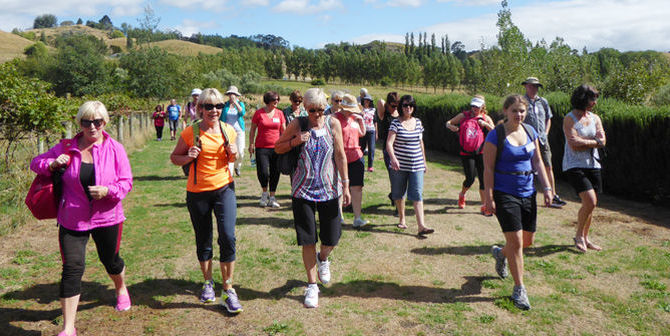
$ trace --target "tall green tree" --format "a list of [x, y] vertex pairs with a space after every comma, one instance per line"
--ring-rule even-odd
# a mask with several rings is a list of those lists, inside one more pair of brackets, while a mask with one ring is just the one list
[[42, 14], [44, 15], [37, 16], [34, 20], [33, 27], [34, 29], [43, 28], [49, 28], [56, 27], [57, 25], [57, 19], [55, 15], [51, 14]]

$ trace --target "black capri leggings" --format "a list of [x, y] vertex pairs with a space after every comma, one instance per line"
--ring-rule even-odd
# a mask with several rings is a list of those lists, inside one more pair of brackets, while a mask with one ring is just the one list
[[269, 191], [274, 192], [276, 191], [280, 176], [278, 165], [278, 156], [274, 150], [274, 148], [255, 148], [257, 176], [260, 184], [262, 188], [267, 188], [269, 183]]
[[476, 174], [479, 184], [479, 189], [484, 191], [483, 172], [483, 157], [480, 153], [479, 155], [467, 156], [461, 156], [461, 158], [464, 170], [465, 176], [466, 177], [463, 183], [463, 188], [470, 188], [474, 182]]
[[121, 274], [125, 266], [123, 259], [119, 255], [119, 250], [122, 232], [122, 223], [116, 225], [98, 228], [87, 231], [75, 231], [59, 226], [59, 242], [63, 266], [59, 296], [65, 298], [75, 296], [81, 293], [81, 279], [84, 273], [85, 265], [86, 246], [90, 235], [92, 236], [97, 248], [98, 255], [108, 274], [113, 275]]

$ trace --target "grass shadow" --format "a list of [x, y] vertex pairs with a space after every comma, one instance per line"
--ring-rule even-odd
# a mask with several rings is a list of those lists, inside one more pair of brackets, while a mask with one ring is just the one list
[[[473, 245], [467, 246], [434, 247], [425, 247], [412, 249], [411, 252], [422, 255], [437, 255], [446, 254], [466, 256], [483, 255], [491, 254], [491, 245], [481, 245], [479, 246]], [[543, 257], [557, 253], [568, 252], [575, 254], [580, 254], [573, 247], [573, 245], [545, 245], [541, 246], [532, 246], [524, 249], [524, 254], [528, 257]]]
[[185, 180], [187, 176], [180, 176], [172, 175], [168, 176], [150, 175], [144, 175], [142, 176], [133, 176], [133, 181], [168, 181], [181, 180]]

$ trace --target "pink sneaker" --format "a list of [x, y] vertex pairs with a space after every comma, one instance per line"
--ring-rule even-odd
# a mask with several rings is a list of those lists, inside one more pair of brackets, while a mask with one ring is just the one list
[[367, 171], [369, 172], [373, 172], [374, 170], [374, 168], [373, 167], [369, 167]]
[[130, 298], [128, 294], [124, 295], [122, 295], [117, 297], [117, 304], [115, 308], [118, 311], [126, 311], [130, 309], [131, 307], [131, 302]]
[[61, 331], [57, 336], [76, 336], [77, 334], [76, 329], [75, 329], [73, 334], [68, 335], [65, 331]]

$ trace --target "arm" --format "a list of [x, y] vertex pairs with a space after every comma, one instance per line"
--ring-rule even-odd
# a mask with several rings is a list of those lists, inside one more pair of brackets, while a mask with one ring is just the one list
[[283, 111], [277, 109], [275, 112], [275, 115], [280, 115], [280, 131], [279, 129], [280, 135], [284, 133], [286, 129], [286, 120], [284, 116]]
[[91, 195], [94, 199], [101, 199], [108, 196], [111, 200], [120, 201], [125, 198], [132, 188], [132, 172], [128, 157], [123, 146], [120, 144], [116, 144], [114, 149], [115, 155], [115, 167], [116, 179], [114, 183], [104, 186], [100, 185], [90, 186], [89, 191]]
[[254, 154], [255, 148], [255, 142], [254, 142], [256, 134], [257, 126], [256, 124], [252, 122], [250, 129], [249, 140], [249, 146], [248, 150], [250, 154]]
[[478, 123], [480, 126], [488, 130], [489, 131], [491, 131], [495, 126], [492, 120], [489, 115], [484, 115], [484, 120], [480, 120]]
[[61, 143], [58, 143], [48, 151], [35, 157], [31, 162], [30, 167], [31, 170], [40, 175], [50, 176], [52, 171], [58, 168], [65, 166], [69, 161], [69, 154], [58, 154], [63, 152], [63, 147]]
[[594, 114], [595, 119], [596, 123], [596, 136], [595, 140], [599, 143], [598, 147], [605, 147], [606, 145], [606, 137], [602, 123], [602, 122], [599, 116]]
[[355, 113], [354, 115], [353, 113], [356, 122], [358, 123], [359, 127], [358, 131], [359, 135], [359, 138], [365, 136], [366, 130], [365, 124], [362, 115]]
[[420, 144], [422, 152], [425, 168], [425, 172], [423, 173], [427, 172], [427, 162], [425, 152], [425, 148], [423, 139], [421, 139], [420, 142]]
[[384, 116], [385, 108], [385, 102], [383, 99], [379, 99], [377, 103], [377, 110], [376, 108], [377, 115], [379, 120], [383, 120]]
[[563, 129], [565, 135], [566, 141], [571, 148], [576, 151], [582, 151], [587, 150], [591, 148], [595, 148], [599, 146], [597, 140], [593, 139], [585, 139], [579, 136], [577, 132], [574, 128], [574, 120], [569, 117], [564, 118]]
[[454, 117], [448, 121], [447, 121], [445, 125], [447, 129], [451, 130], [453, 132], [457, 132], [459, 131], [459, 127], [455, 126], [455, 124], [460, 124], [460, 121], [466, 116], [462, 113], [459, 113]]
[[553, 197], [553, 191], [547, 174], [546, 169], [552, 169], [546, 167], [543, 163], [541, 156], [539, 152], [539, 142], [536, 137], [534, 144], [536, 149], [531, 160], [532, 166], [534, 170], [538, 172], [538, 176], [544, 188], [543, 192], [544, 196], [545, 206], [549, 206], [551, 204]]
[[298, 119], [293, 119], [289, 124], [285, 132], [282, 133], [280, 137], [275, 144], [275, 151], [279, 154], [287, 153], [294, 147], [298, 146], [303, 143], [309, 139], [309, 132], [300, 133], [300, 127]]
[[486, 210], [494, 214], [497, 208], [493, 199], [494, 179], [495, 175], [494, 174], [496, 162], [497, 146], [487, 141], [484, 145], [483, 151], [484, 179], [484, 183], [485, 187], [484, 192], [484, 203]]
[[394, 131], [389, 130], [386, 145], [387, 153], [389, 154], [390, 160], [391, 168], [395, 170], [399, 170], [399, 163], [396, 157], [395, 156], [393, 149], [393, 145], [396, 137], [396, 132]]
[[336, 118], [330, 118], [331, 124], [331, 128], [333, 132], [333, 137], [336, 167], [342, 180], [343, 191], [342, 198], [343, 207], [349, 205], [351, 201], [351, 197], [349, 189], [348, 166], [343, 144], [342, 132], [341, 125]]
[[170, 156], [170, 159], [173, 164], [180, 166], [182, 166], [191, 162], [198, 157], [201, 149], [196, 146], [190, 146], [186, 143], [182, 137], [179, 137], [178, 142]]
[[551, 119], [547, 119], [545, 128], [546, 130], [545, 129], [545, 133], [548, 137], [549, 133], [551, 126]]

